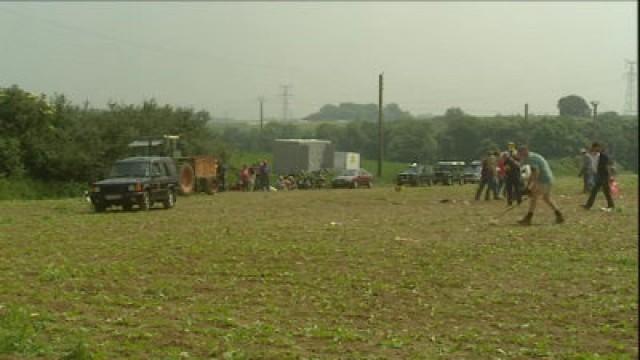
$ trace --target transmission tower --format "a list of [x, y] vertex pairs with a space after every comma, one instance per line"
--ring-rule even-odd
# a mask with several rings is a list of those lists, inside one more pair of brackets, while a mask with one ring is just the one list
[[638, 63], [635, 61], [625, 60], [626, 64], [627, 71], [625, 73], [626, 79], [626, 83], [625, 101], [623, 113], [626, 115], [633, 115], [637, 113], [637, 100], [635, 94], [635, 87], [634, 83], [636, 79], [636, 76], [634, 66]]
[[281, 85], [282, 90], [282, 94], [281, 95], [283, 98], [283, 121], [287, 121], [289, 117], [289, 99], [292, 95], [289, 91], [292, 86], [290, 85]]

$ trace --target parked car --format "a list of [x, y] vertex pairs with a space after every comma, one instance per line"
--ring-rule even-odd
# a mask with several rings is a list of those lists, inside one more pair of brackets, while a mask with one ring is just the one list
[[331, 184], [333, 188], [344, 187], [357, 188], [361, 186], [365, 186], [371, 189], [373, 180], [373, 175], [364, 169], [360, 168], [361, 169], [348, 169], [344, 170], [331, 180]]
[[434, 184], [438, 183], [440, 184], [451, 185], [455, 183], [460, 184], [460, 185], [464, 184], [464, 171], [465, 163], [462, 161], [439, 161], [437, 164], [434, 175]]
[[432, 185], [434, 176], [433, 167], [428, 165], [422, 165], [414, 164], [409, 167], [401, 172], [396, 176], [396, 185], [409, 185], [413, 186]]
[[113, 166], [107, 178], [92, 184], [89, 193], [91, 204], [96, 212], [102, 212], [113, 206], [121, 206], [125, 210], [131, 210], [134, 205], [143, 210], [148, 210], [157, 202], [161, 202], [165, 208], [172, 208], [176, 201], [176, 192], [179, 186], [176, 166], [174, 160], [168, 157], [133, 157], [117, 161]]
[[482, 165], [481, 160], [476, 160], [465, 166], [463, 174], [464, 183], [479, 183], [481, 179]]

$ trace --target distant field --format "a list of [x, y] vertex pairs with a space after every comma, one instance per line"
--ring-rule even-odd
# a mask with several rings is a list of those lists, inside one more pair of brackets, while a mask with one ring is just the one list
[[552, 225], [553, 213], [541, 206], [531, 228], [513, 225], [526, 211], [523, 205], [501, 217], [497, 226], [489, 221], [503, 212], [503, 201], [471, 201], [475, 186], [405, 188], [399, 192], [390, 187], [353, 190], [327, 190], [268, 193], [234, 193], [179, 197], [176, 209], [92, 214], [82, 199], [0, 202], [0, 358], [97, 359], [313, 359], [358, 358], [381, 359], [635, 359], [638, 355], [638, 207], [637, 176], [620, 177], [623, 199], [618, 199], [619, 212], [585, 211], [578, 207], [584, 200], [578, 178], [562, 178], [554, 191], [568, 219], [565, 225]]

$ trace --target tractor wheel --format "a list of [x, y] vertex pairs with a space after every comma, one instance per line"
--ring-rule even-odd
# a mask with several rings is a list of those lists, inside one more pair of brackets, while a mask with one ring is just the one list
[[195, 176], [193, 168], [190, 164], [184, 164], [180, 167], [179, 174], [179, 190], [180, 194], [185, 195], [192, 193], [194, 191], [195, 183]]

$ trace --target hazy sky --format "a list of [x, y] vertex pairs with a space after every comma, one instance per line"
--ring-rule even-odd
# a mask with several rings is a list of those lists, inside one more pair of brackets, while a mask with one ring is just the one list
[[16, 84], [25, 89], [48, 94], [63, 93], [79, 104], [87, 99], [95, 106], [104, 107], [109, 100], [136, 103], [154, 96], [158, 102], [207, 109], [214, 115], [251, 120], [258, 118], [258, 96], [264, 96], [266, 117], [282, 117], [282, 85], [291, 84], [290, 111], [294, 117], [302, 117], [318, 110], [323, 104], [344, 102], [377, 103], [379, 72], [385, 72], [385, 102], [394, 102], [415, 114], [440, 114], [453, 105], [473, 114], [520, 114], [526, 101], [532, 113], [555, 113], [558, 98], [575, 93], [589, 100], [600, 100], [600, 111], [622, 111], [626, 85], [624, 59], [637, 59], [637, 2], [511, 2], [354, 2], [270, 2], [248, 3], [202, 2], [177, 3], [169, 2], [0, 3], [0, 87]]

